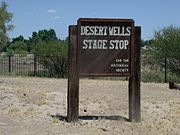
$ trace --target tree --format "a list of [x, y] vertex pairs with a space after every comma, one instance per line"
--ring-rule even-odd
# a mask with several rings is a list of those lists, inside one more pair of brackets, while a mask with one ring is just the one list
[[12, 42], [9, 48], [7, 49], [10, 49], [14, 51], [14, 53], [19, 54], [26, 54], [27, 52], [27, 46], [25, 42], [23, 41], [17, 41], [13, 43]]
[[38, 46], [39, 41], [41, 44], [41, 42], [45, 42], [47, 43], [53, 41], [58, 41], [58, 38], [57, 37], [54, 29], [48, 29], [50, 30], [45, 29], [43, 30], [39, 30], [38, 32], [34, 32], [32, 33], [32, 37], [30, 37], [28, 42], [27, 43], [28, 51], [31, 51], [37, 44]]
[[14, 43], [18, 41], [23, 41], [24, 43], [25, 40], [23, 36], [21, 35], [17, 37], [12, 39], [12, 43]]
[[176, 58], [179, 59], [180, 57], [180, 28], [172, 25], [167, 27], [166, 27], [158, 31], [155, 31], [154, 38], [150, 44], [149, 49], [151, 49], [151, 53], [154, 53], [152, 54], [160, 57], [172, 58]]
[[37, 58], [38, 56], [38, 62], [44, 66], [48, 71], [51, 77], [52, 76], [61, 78], [66, 76], [67, 57], [67, 53], [68, 47], [66, 43], [67, 42], [59, 41], [49, 41], [48, 43], [46, 42], [38, 42], [38, 44], [33, 48], [33, 52]]
[[51, 29], [47, 30], [46, 29], [42, 30], [37, 31], [39, 32], [34, 32], [33, 31], [32, 36], [33, 37], [29, 38], [28, 48], [29, 46], [31, 49], [31, 50], [36, 57], [38, 57], [37, 61], [41, 64], [47, 69], [50, 76], [59, 77], [65, 77], [66, 75], [67, 52], [67, 48], [68, 46], [66, 41], [58, 39], [56, 35], [55, 30]]
[[0, 41], [1, 49], [6, 46], [6, 45], [8, 41], [7, 31], [8, 31], [12, 30], [14, 26], [9, 24], [6, 24], [10, 22], [13, 16], [11, 12], [10, 14], [7, 10], [8, 5], [4, 2], [2, 2], [0, 8]]
[[[149, 55], [157, 57], [166, 58], [170, 64], [170, 69], [173, 71], [179, 72], [180, 73], [180, 38], [180, 28], [176, 26], [172, 25], [171, 26], [165, 27], [158, 31], [155, 31], [154, 36], [154, 38], [149, 41], [147, 47], [146, 55]], [[163, 61], [159, 62], [162, 63], [164, 66], [164, 62]]]
[[12, 40], [13, 41], [8, 43], [6, 51], [7, 51], [7, 54], [13, 55], [14, 53], [19, 54], [26, 54], [28, 52], [27, 43], [28, 41], [24, 39], [25, 38], [21, 35], [17, 37], [12, 39]]
[[32, 40], [39, 41], [47, 42], [51, 41], [55, 41], [59, 39], [57, 37], [54, 29], [48, 29], [50, 30], [44, 29], [44, 30], [40, 30], [37, 32], [33, 32], [32, 36]]

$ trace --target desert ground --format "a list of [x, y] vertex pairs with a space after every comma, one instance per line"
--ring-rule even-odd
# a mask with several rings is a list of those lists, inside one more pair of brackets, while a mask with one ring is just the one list
[[168, 84], [154, 83], [141, 83], [141, 113], [142, 119], [140, 123], [132, 123], [128, 121], [128, 81], [112, 80], [100, 80], [80, 79], [80, 99], [79, 103], [80, 107], [79, 109], [81, 117], [77, 123], [67, 123], [65, 119], [67, 112], [67, 79], [60, 79], [28, 77], [8, 77], [0, 76], [0, 135], [180, 135], [180, 91], [175, 90], [171, 90], [168, 88]]

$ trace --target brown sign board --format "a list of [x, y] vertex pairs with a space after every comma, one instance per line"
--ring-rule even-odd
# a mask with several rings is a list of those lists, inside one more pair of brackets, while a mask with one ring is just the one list
[[68, 71], [68, 82], [67, 105], [67, 122], [74, 122], [78, 121], [79, 117], [79, 81], [80, 77], [87, 76], [128, 76], [129, 80], [128, 88], [129, 90], [129, 120], [133, 122], [140, 122], [141, 118], [141, 114], [140, 89], [141, 91], [140, 84], [141, 71], [140, 73], [141, 65], [141, 61], [140, 57], [141, 53], [141, 26], [134, 26], [134, 21], [131, 19], [90, 19], [84, 18], [78, 20], [78, 25], [73, 25], [69, 26], [69, 36]]
[[78, 21], [78, 65], [79, 75], [82, 76], [130, 76], [132, 72], [132, 56], [134, 55], [131, 55], [133, 51], [133, 35], [134, 21], [131, 19], [98, 19], [80, 18]]

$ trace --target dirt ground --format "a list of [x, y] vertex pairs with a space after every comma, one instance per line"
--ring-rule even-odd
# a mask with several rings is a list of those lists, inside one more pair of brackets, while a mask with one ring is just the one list
[[168, 89], [168, 84], [152, 83], [142, 83], [141, 88], [141, 109], [142, 121], [139, 123], [132, 123], [127, 121], [128, 117], [128, 82], [124, 81], [98, 80], [92, 80], [84, 79], [80, 80], [80, 118], [78, 123], [67, 123], [64, 118], [67, 114], [67, 79], [61, 79], [40, 78], [20, 77], [6, 77], [0, 76], [0, 135], [167, 135], [180, 135], [180, 91], [172, 90]]

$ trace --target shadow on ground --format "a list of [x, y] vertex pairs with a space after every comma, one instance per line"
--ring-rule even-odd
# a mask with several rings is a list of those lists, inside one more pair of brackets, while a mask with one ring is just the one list
[[[121, 116], [114, 115], [112, 116], [79, 116], [79, 120], [100, 120], [101, 119], [110, 120], [125, 121], [129, 122], [130, 120], [128, 118]], [[57, 118], [62, 121], [67, 121], [67, 116], [55, 115], [51, 115], [52, 118]]]

